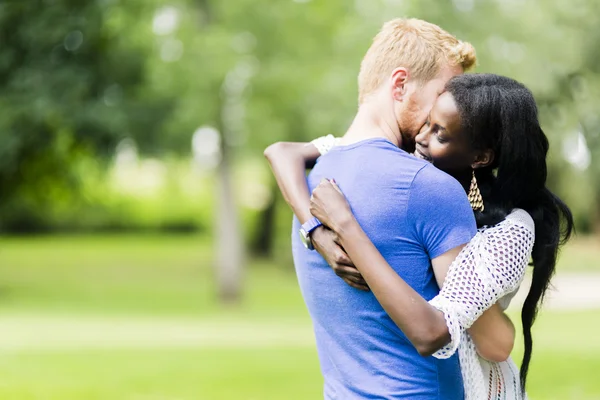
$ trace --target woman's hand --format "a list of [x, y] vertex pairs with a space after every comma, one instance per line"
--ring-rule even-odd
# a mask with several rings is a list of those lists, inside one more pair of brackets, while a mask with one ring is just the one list
[[337, 234], [323, 226], [318, 228], [311, 233], [311, 240], [315, 248], [332, 268], [336, 275], [343, 279], [349, 285], [360, 290], [369, 291], [368, 286], [357, 269], [352, 262], [344, 250], [336, 240], [338, 240]]
[[317, 218], [326, 226], [335, 232], [338, 233], [350, 224], [356, 222], [350, 206], [345, 197], [335, 182], [332, 180], [323, 179], [319, 185], [314, 189], [311, 198], [310, 207], [310, 211], [313, 216]]
[[368, 286], [344, 250], [341, 246], [335, 229], [328, 229], [326, 228], [342, 227], [350, 221], [355, 221], [349, 205], [345, 197], [334, 181], [329, 181], [324, 178], [314, 191], [311, 197], [310, 212], [323, 223], [324, 227], [321, 227], [315, 230], [311, 237], [316, 250], [322, 255], [337, 275], [343, 279], [346, 283], [355, 288], [365, 291], [370, 291]]

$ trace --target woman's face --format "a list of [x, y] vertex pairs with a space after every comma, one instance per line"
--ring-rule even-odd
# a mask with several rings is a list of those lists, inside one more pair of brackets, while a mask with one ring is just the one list
[[436, 167], [448, 173], [464, 171], [471, 168], [477, 157], [478, 152], [474, 151], [468, 140], [467, 135], [463, 132], [459, 112], [453, 97], [449, 92], [445, 92], [438, 97], [434, 104], [426, 123], [416, 137], [416, 150], [414, 156], [432, 162]]

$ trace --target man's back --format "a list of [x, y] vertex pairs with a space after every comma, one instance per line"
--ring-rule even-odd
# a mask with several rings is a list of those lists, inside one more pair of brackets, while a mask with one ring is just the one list
[[[438, 289], [430, 264], [430, 260], [459, 245], [466, 243], [474, 233], [473, 216], [461, 186], [450, 177], [426, 163], [407, 154], [384, 139], [371, 139], [348, 146], [336, 148], [321, 159], [309, 176], [309, 186], [311, 190], [324, 178], [334, 178], [347, 197], [359, 223], [388, 262], [405, 281], [428, 300], [437, 295]], [[362, 292], [347, 285], [337, 277], [319, 254], [305, 249], [295, 233], [293, 239], [294, 259], [302, 293], [313, 320], [322, 371], [325, 379], [325, 398], [330, 399], [401, 399], [430, 400], [437, 399], [454, 400], [463, 399], [463, 388], [457, 357], [439, 361], [432, 357], [421, 357], [405, 336], [384, 311], [372, 293]], [[298, 224], [296, 219], [293, 232], [297, 232]]]

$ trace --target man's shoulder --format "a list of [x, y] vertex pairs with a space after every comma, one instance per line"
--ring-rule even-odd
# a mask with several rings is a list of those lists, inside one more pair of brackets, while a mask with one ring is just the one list
[[445, 172], [440, 170], [429, 163], [425, 164], [417, 172], [413, 181], [413, 188], [418, 189], [430, 190], [434, 188], [438, 190], [462, 193], [463, 189], [459, 182], [456, 179]]
[[383, 164], [389, 167], [393, 166], [406, 170], [412, 171], [416, 174], [420, 169], [426, 166], [432, 166], [429, 162], [420, 159], [400, 148], [386, 140], [379, 139], [375, 139], [371, 141], [366, 141], [348, 146], [339, 146], [336, 150], [341, 157], [347, 155], [349, 160], [354, 162], [359, 161], [361, 165], [371, 164], [372, 165], [379, 165]]
[[[387, 141], [382, 139], [372, 139], [347, 145], [342, 145], [334, 147], [326, 154], [319, 158], [317, 165], [320, 168], [331, 170], [345, 170], [348, 168], [359, 168], [365, 170], [377, 170], [382, 172], [387, 171], [391, 172], [396, 171], [412, 172], [415, 174], [428, 163], [417, 158]], [[384, 177], [377, 174], [378, 178]]]
[[413, 179], [409, 192], [409, 207], [423, 210], [425, 208], [431, 212], [434, 210], [445, 210], [453, 214], [463, 210], [468, 214], [472, 215], [465, 190], [461, 184], [453, 177], [431, 165], [427, 165], [420, 169]]

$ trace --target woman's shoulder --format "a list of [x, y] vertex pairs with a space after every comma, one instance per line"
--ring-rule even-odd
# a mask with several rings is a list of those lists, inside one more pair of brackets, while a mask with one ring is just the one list
[[510, 240], [515, 240], [520, 243], [534, 243], [535, 239], [535, 227], [534, 220], [526, 210], [516, 208], [506, 216], [504, 220], [493, 226], [485, 226], [479, 229], [482, 235], [488, 239], [485, 240], [496, 242], [510, 242]]
[[506, 218], [507, 221], [512, 224], [517, 224], [525, 227], [533, 231], [535, 230], [535, 224], [533, 219], [528, 212], [524, 210], [519, 208], [515, 208]]
[[505, 219], [495, 225], [486, 225], [479, 229], [479, 231], [484, 231], [493, 230], [499, 228], [504, 228], [508, 226], [512, 226], [516, 225], [524, 227], [528, 230], [535, 231], [535, 226], [534, 221], [528, 212], [522, 209], [516, 208], [504, 218]]

